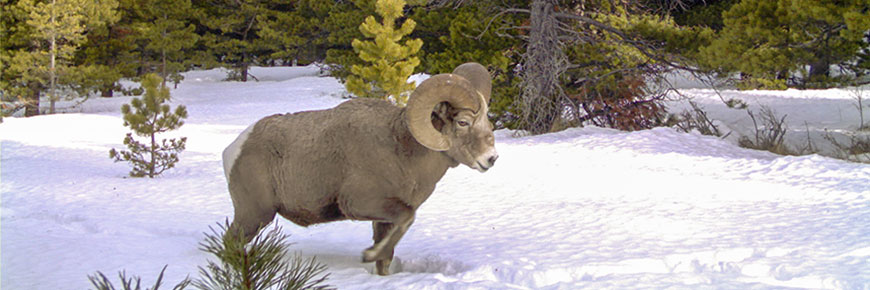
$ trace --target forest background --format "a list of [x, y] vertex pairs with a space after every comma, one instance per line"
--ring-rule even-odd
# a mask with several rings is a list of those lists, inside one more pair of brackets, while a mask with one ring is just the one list
[[[473, 61], [486, 65], [495, 77], [490, 116], [500, 128], [522, 129], [533, 134], [552, 132], [565, 127], [591, 125], [634, 131], [668, 124], [670, 118], [662, 103], [671, 89], [665, 76], [676, 70], [687, 72], [714, 85], [749, 89], [824, 88], [867, 84], [870, 71], [870, 0], [823, 1], [775, 0], [524, 0], [478, 1], [458, 0], [412, 0], [403, 6], [403, 15], [396, 20], [398, 25], [413, 19], [417, 27], [405, 38], [422, 40], [414, 72], [433, 74], [448, 72], [461, 63]], [[351, 74], [351, 66], [364, 64], [351, 42], [366, 39], [359, 28], [367, 16], [375, 15], [375, 0], [2, 0], [0, 15], [0, 93], [4, 114], [38, 115], [55, 112], [55, 101], [142, 94], [141, 89], [120, 87], [120, 79], [140, 80], [146, 73], [156, 73], [171, 85], [182, 80], [182, 71], [228, 67], [227, 81], [257, 81], [249, 67], [319, 64], [325, 72], [345, 82]]]

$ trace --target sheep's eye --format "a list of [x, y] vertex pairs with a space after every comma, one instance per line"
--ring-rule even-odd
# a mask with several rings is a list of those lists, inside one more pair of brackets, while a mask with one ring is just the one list
[[469, 126], [469, 123], [467, 121], [459, 120], [461, 121], [457, 121], [457, 125], [461, 127], [465, 127]]

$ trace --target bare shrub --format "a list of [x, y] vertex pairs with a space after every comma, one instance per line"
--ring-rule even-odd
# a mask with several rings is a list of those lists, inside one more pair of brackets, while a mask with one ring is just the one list
[[848, 140], [844, 142], [837, 140], [831, 133], [826, 130], [824, 137], [824, 139], [831, 143], [835, 150], [831, 157], [853, 162], [870, 163], [870, 135], [861, 136], [855, 135], [848, 136]]
[[800, 155], [804, 155], [815, 154], [820, 152], [820, 150], [815, 144], [812, 139], [810, 135], [810, 131], [808, 123], [805, 120], [806, 138], [807, 141], [805, 145], [797, 150], [797, 154]]
[[725, 138], [731, 134], [731, 131], [723, 135], [719, 127], [715, 125], [704, 110], [696, 103], [692, 101], [688, 101], [691, 107], [691, 110], [685, 110], [680, 115], [672, 117], [673, 119], [671, 122], [674, 127], [679, 131], [687, 133], [695, 131], [703, 135], [714, 136], [722, 138]]
[[601, 127], [606, 127], [626, 131], [634, 131], [648, 129], [664, 125], [667, 114], [666, 109], [662, 102], [666, 95], [666, 90], [657, 90], [647, 85], [647, 79], [640, 75], [627, 75], [618, 79], [607, 82], [600, 82], [588, 80], [583, 85], [576, 93], [569, 96], [575, 117], [581, 124], [586, 123]]
[[856, 102], [852, 105], [854, 105], [858, 111], [859, 115], [859, 122], [858, 129], [859, 131], [864, 130], [870, 130], [870, 125], [864, 123], [864, 107], [866, 106], [866, 102], [864, 102], [864, 90], [861, 86], [856, 86], [849, 90], [852, 95], [853, 101]]
[[[786, 145], [784, 141], [785, 135], [788, 129], [785, 123], [786, 115], [778, 117], [774, 111], [768, 106], [762, 106], [758, 113], [758, 117], [750, 110], [746, 110], [754, 124], [755, 132], [754, 140], [746, 136], [741, 136], [738, 141], [738, 145], [745, 148], [768, 151], [780, 155], [797, 155], [793, 150]], [[762, 123], [759, 127], [759, 118]]]

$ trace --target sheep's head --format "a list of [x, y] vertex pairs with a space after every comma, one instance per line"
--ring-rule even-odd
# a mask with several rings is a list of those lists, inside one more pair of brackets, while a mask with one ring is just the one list
[[411, 133], [418, 142], [431, 150], [442, 151], [457, 161], [483, 173], [493, 166], [498, 156], [494, 144], [493, 127], [487, 116], [491, 87], [491, 76], [482, 65], [475, 63], [466, 63], [456, 68], [453, 73], [435, 75], [420, 84], [409, 98], [406, 117]]

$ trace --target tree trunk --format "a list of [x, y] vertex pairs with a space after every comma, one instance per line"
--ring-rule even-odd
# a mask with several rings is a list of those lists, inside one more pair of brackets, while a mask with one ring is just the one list
[[248, 78], [248, 75], [249, 65], [247, 62], [243, 62], [240, 71], [240, 78], [242, 82], [247, 82]]
[[[163, 79], [162, 83], [162, 87], [166, 87], [166, 83], [168, 78], [167, 69], [167, 58], [166, 49], [165, 47], [161, 49], [162, 70], [161, 75], [162, 79]], [[164, 29], [161, 32], [163, 39], [167, 38], [168, 33], [164, 25]], [[166, 12], [163, 13], [164, 21], [168, 20], [168, 16]]]
[[829, 75], [831, 62], [830, 51], [832, 49], [829, 44], [829, 41], [832, 35], [830, 33], [825, 33], [823, 41], [821, 48], [814, 53], [816, 60], [810, 63], [809, 80], [815, 82], [826, 81]]
[[150, 162], [148, 165], [149, 171], [148, 176], [149, 178], [153, 178], [155, 174], [156, 155], [157, 151], [157, 145], [155, 135], [152, 131], [151, 136], [150, 158]]
[[40, 98], [41, 92], [39, 88], [35, 85], [31, 84], [30, 87], [31, 92], [27, 100], [25, 106], [25, 117], [38, 116], [40, 113], [39, 109], [40, 105]]
[[[57, 99], [56, 90], [56, 79], [57, 81], [56, 65], [57, 47], [56, 49], [57, 39], [57, 33], [56, 29], [51, 31], [50, 48], [50, 69], [49, 73], [50, 77], [50, 94], [49, 98], [50, 102], [50, 114], [54, 114], [56, 112], [55, 105]], [[50, 19], [52, 27], [56, 26], [55, 22], [55, 18], [56, 0], [53, 0], [51, 4], [52, 4], [51, 12], [51, 19]]]
[[101, 97], [108, 98], [114, 97], [113, 96], [114, 87], [113, 85], [115, 84], [111, 84], [104, 86], [101, 90]]
[[830, 72], [830, 63], [824, 58], [820, 58], [820, 59], [810, 64], [809, 78], [812, 80], [817, 80], [821, 77], [823, 78], [828, 76]]
[[166, 83], [168, 78], [167, 71], [167, 58], [165, 48], [162, 52], [162, 71], [161, 76], [163, 80], [162, 82], [162, 86], [166, 88]]
[[568, 64], [567, 57], [564, 52], [563, 45], [559, 40], [558, 21], [553, 14], [556, 3], [552, 0], [534, 0], [531, 5], [528, 44], [522, 58], [522, 70], [519, 75], [522, 79], [521, 110], [521, 128], [535, 134], [546, 133], [552, 129], [554, 123], [562, 112], [562, 105], [565, 95], [561, 87], [560, 77], [567, 70]]

